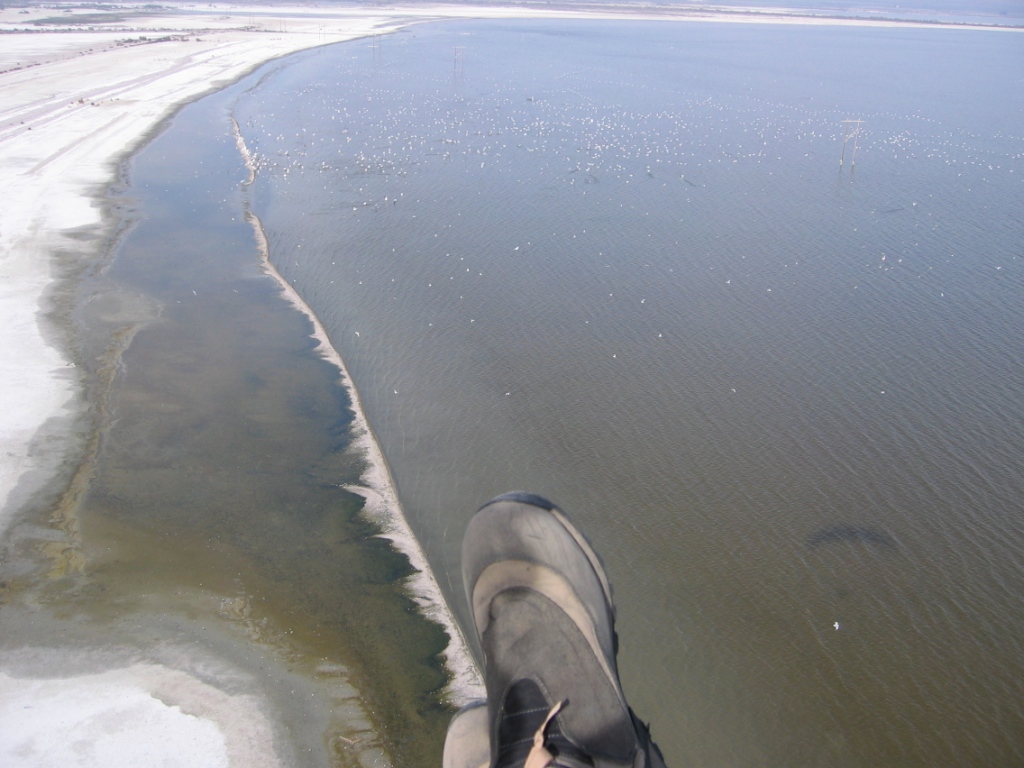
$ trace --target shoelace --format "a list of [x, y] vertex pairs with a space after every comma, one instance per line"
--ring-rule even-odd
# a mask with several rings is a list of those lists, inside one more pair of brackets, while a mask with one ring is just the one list
[[555, 762], [555, 758], [548, 750], [545, 745], [547, 727], [551, 721], [558, 713], [566, 703], [565, 699], [555, 704], [549, 711], [543, 722], [533, 736], [533, 743], [525, 761], [524, 768], [547, 768]]

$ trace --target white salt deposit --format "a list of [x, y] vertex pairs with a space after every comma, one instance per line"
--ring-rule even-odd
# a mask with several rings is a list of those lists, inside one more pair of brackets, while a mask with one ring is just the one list
[[143, 765], [189, 768], [226, 768], [234, 764], [262, 768], [278, 764], [267, 719], [251, 697], [228, 694], [181, 671], [148, 663], [98, 673], [59, 679], [19, 678], [0, 672], [0, 765], [30, 768], [57, 766], [81, 766], [85, 768], [118, 768]]

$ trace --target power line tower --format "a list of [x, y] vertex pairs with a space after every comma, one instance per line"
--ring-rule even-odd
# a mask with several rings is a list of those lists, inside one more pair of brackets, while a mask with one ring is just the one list
[[855, 167], [856, 156], [859, 143], [859, 138], [861, 127], [865, 121], [861, 119], [848, 119], [843, 121], [844, 127], [844, 138], [840, 164], [841, 169], [844, 165], [847, 146], [852, 139], [853, 143], [853, 148], [851, 160], [851, 168]]

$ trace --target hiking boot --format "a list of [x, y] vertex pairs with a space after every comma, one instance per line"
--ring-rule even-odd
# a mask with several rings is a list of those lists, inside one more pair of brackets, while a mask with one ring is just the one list
[[479, 700], [467, 705], [457, 712], [449, 725], [444, 746], [442, 768], [487, 768], [490, 764], [490, 742], [488, 728], [488, 718], [487, 701]]
[[[627, 706], [619, 681], [616, 662], [617, 645], [611, 589], [600, 559], [584, 537], [550, 501], [535, 495], [520, 492], [501, 495], [481, 508], [470, 522], [462, 546], [463, 577], [478, 637], [484, 654], [490, 768], [544, 768], [553, 764], [565, 768], [665, 768], [663, 759], [647, 730]], [[453, 721], [445, 751], [445, 768], [477, 768], [484, 724], [482, 707], [464, 709]]]

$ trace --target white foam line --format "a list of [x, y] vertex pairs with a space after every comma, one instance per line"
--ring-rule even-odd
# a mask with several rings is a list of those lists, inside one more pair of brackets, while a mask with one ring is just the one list
[[[317, 353], [324, 359], [337, 367], [352, 401], [354, 416], [352, 430], [354, 447], [366, 456], [366, 467], [359, 484], [345, 485], [345, 489], [364, 498], [364, 511], [382, 530], [382, 537], [392, 541], [396, 548], [407, 556], [416, 572], [407, 579], [406, 584], [412, 598], [424, 616], [442, 625], [449, 635], [450, 641], [444, 652], [445, 663], [451, 677], [446, 696], [456, 707], [485, 696], [482, 678], [462, 631], [444, 597], [417, 538], [410, 527], [395, 488], [389, 465], [367, 420], [357, 388], [341, 356], [333, 346], [318, 317], [292, 285], [287, 282], [270, 261], [268, 240], [259, 217], [249, 210], [244, 214], [254, 230], [262, 266], [265, 272], [277, 281], [288, 301], [308, 317], [313, 326], [312, 337], [318, 341]], [[246, 183], [251, 184], [257, 174], [254, 154], [247, 147], [236, 122], [232, 121], [236, 142], [250, 175]]]

